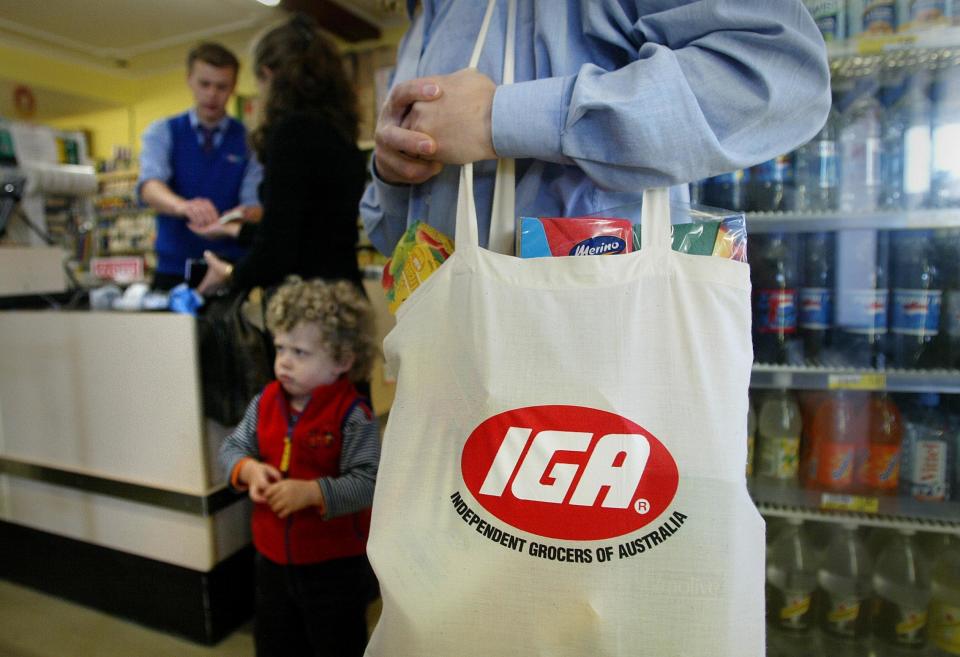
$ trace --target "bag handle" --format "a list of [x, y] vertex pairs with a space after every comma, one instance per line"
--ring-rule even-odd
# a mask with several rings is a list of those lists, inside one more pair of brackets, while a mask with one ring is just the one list
[[[488, 239], [488, 249], [503, 254], [512, 254], [514, 250], [515, 234], [515, 159], [498, 159]], [[668, 187], [644, 190], [641, 217], [641, 249], [671, 249], [671, 227], [669, 193]], [[478, 228], [473, 182], [473, 162], [462, 165], [459, 186], [456, 221], [456, 248], [470, 247], [479, 249]], [[516, 19], [516, 0], [508, 0], [508, 11], [502, 84], [512, 84], [514, 80]], [[497, 0], [488, 0], [487, 7], [468, 67], [476, 69]]]
[[[515, 229], [513, 223], [513, 216], [515, 212], [515, 163], [513, 159], [498, 159], [488, 239], [488, 249], [512, 255]], [[479, 248], [478, 228], [473, 189], [473, 163], [467, 163], [461, 169], [458, 199], [455, 237], [457, 248], [464, 246]], [[502, 84], [512, 84], [514, 79], [516, 16], [516, 0], [508, 0], [508, 13], [502, 77]], [[468, 67], [476, 68], [485, 42], [497, 0], [488, 0], [487, 7]]]

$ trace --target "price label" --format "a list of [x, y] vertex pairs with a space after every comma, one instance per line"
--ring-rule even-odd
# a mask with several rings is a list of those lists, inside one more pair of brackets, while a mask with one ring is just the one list
[[820, 509], [825, 510], [850, 511], [855, 512], [875, 514], [879, 512], [879, 498], [873, 497], [827, 493], [821, 495]]
[[845, 374], [829, 375], [828, 380], [828, 388], [832, 390], [842, 389], [845, 390], [860, 390], [869, 391], [884, 390], [886, 387], [886, 375], [877, 373], [869, 373], [865, 374]]
[[857, 47], [858, 53], [862, 55], [879, 54], [892, 49], [912, 44], [916, 41], [916, 35], [902, 35], [889, 35], [862, 37], [858, 38]]

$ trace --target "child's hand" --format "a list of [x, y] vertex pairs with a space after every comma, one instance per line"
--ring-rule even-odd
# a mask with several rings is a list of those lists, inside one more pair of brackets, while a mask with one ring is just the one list
[[289, 515], [310, 506], [323, 506], [323, 496], [319, 485], [313, 480], [305, 480], [287, 479], [270, 485], [265, 492], [266, 501], [274, 512], [281, 518], [285, 518]]
[[266, 503], [265, 494], [269, 487], [276, 482], [281, 481], [282, 475], [274, 466], [251, 459], [244, 464], [239, 475], [239, 480], [248, 486], [250, 499], [256, 503]]

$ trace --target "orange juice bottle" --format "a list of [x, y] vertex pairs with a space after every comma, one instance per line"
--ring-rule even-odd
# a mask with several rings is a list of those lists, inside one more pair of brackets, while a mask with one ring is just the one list
[[853, 491], [857, 482], [855, 476], [857, 449], [866, 444], [867, 426], [865, 410], [866, 400], [862, 393], [841, 390], [833, 393], [822, 401], [815, 412], [812, 433], [817, 449], [817, 469], [816, 486], [821, 489], [832, 491], [847, 492]]
[[898, 490], [902, 439], [903, 435], [903, 422], [900, 411], [890, 397], [885, 393], [872, 396], [868, 408], [868, 430], [869, 442], [864, 461], [858, 471], [858, 478], [863, 489], [873, 494], [896, 494]]

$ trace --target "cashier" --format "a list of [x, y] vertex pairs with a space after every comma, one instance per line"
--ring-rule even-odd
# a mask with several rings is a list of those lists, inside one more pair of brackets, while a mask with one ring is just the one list
[[205, 250], [211, 250], [227, 261], [236, 261], [246, 252], [235, 239], [208, 240], [191, 231], [189, 225], [202, 227], [218, 221], [225, 214], [238, 214], [241, 220], [256, 221], [260, 211], [257, 190], [263, 171], [248, 147], [244, 125], [226, 114], [226, 107], [236, 85], [239, 63], [235, 55], [217, 43], [203, 43], [190, 51], [187, 60], [187, 83], [195, 103], [188, 111], [153, 122], [143, 134], [138, 185], [140, 199], [157, 211], [155, 248], [157, 259], [154, 287], [167, 290], [184, 281], [185, 264], [188, 259], [202, 258]]

